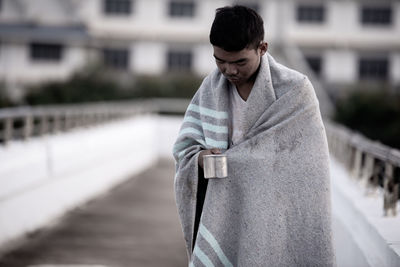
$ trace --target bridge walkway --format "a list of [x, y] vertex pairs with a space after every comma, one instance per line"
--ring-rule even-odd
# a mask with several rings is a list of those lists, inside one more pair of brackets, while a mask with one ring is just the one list
[[133, 267], [137, 266], [144, 267], [159, 266], [172, 267], [187, 266], [186, 253], [175, 204], [173, 192], [173, 180], [174, 170], [173, 161], [161, 160], [157, 165], [119, 185], [110, 191], [68, 213], [52, 226], [33, 234], [18, 248], [0, 257], [0, 266], [8, 267], [45, 266], [80, 266]]

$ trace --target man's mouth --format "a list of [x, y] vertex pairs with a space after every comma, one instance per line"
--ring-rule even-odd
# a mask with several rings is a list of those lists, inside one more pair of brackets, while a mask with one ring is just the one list
[[231, 81], [237, 81], [240, 79], [236, 76], [227, 76], [227, 79]]

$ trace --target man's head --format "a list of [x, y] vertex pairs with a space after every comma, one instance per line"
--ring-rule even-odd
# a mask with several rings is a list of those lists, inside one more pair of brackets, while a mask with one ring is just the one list
[[227, 79], [238, 87], [247, 84], [251, 84], [254, 80], [261, 61], [261, 58], [267, 50], [267, 43], [263, 42], [264, 34], [263, 21], [259, 15], [252, 9], [242, 6], [234, 6], [232, 7], [225, 7], [217, 9], [216, 15], [210, 33], [210, 41], [213, 46], [215, 59], [218, 67], [221, 72]]
[[262, 18], [252, 9], [242, 6], [227, 6], [216, 10], [216, 15], [210, 31], [210, 41], [213, 46], [216, 46], [230, 52], [239, 51], [246, 48], [252, 49], [256, 49], [264, 38], [264, 30]]

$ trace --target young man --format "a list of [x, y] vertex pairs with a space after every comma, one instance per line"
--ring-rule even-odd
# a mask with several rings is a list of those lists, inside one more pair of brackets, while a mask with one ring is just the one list
[[[176, 162], [175, 191], [177, 204], [186, 243], [190, 264], [196, 266], [334, 266], [334, 254], [332, 248], [329, 185], [329, 159], [326, 139], [317, 101], [312, 85], [304, 75], [278, 64], [267, 52], [267, 45], [264, 41], [263, 20], [254, 10], [241, 6], [218, 8], [210, 33], [210, 40], [218, 69], [206, 77], [189, 105], [177, 140], [174, 146], [174, 155]], [[219, 153], [224, 150], [228, 161], [228, 178], [204, 180], [202, 168], [204, 154]]]

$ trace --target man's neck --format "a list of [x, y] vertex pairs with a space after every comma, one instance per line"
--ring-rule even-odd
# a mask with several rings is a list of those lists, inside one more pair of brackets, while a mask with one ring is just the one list
[[254, 84], [254, 82], [250, 83], [249, 82], [241, 85], [236, 85], [237, 90], [241, 98], [246, 102], [250, 94]]
[[242, 84], [236, 85], [235, 85], [239, 94], [244, 101], [247, 101], [248, 98], [255, 83], [260, 67], [260, 65], [257, 70], [247, 82]]

